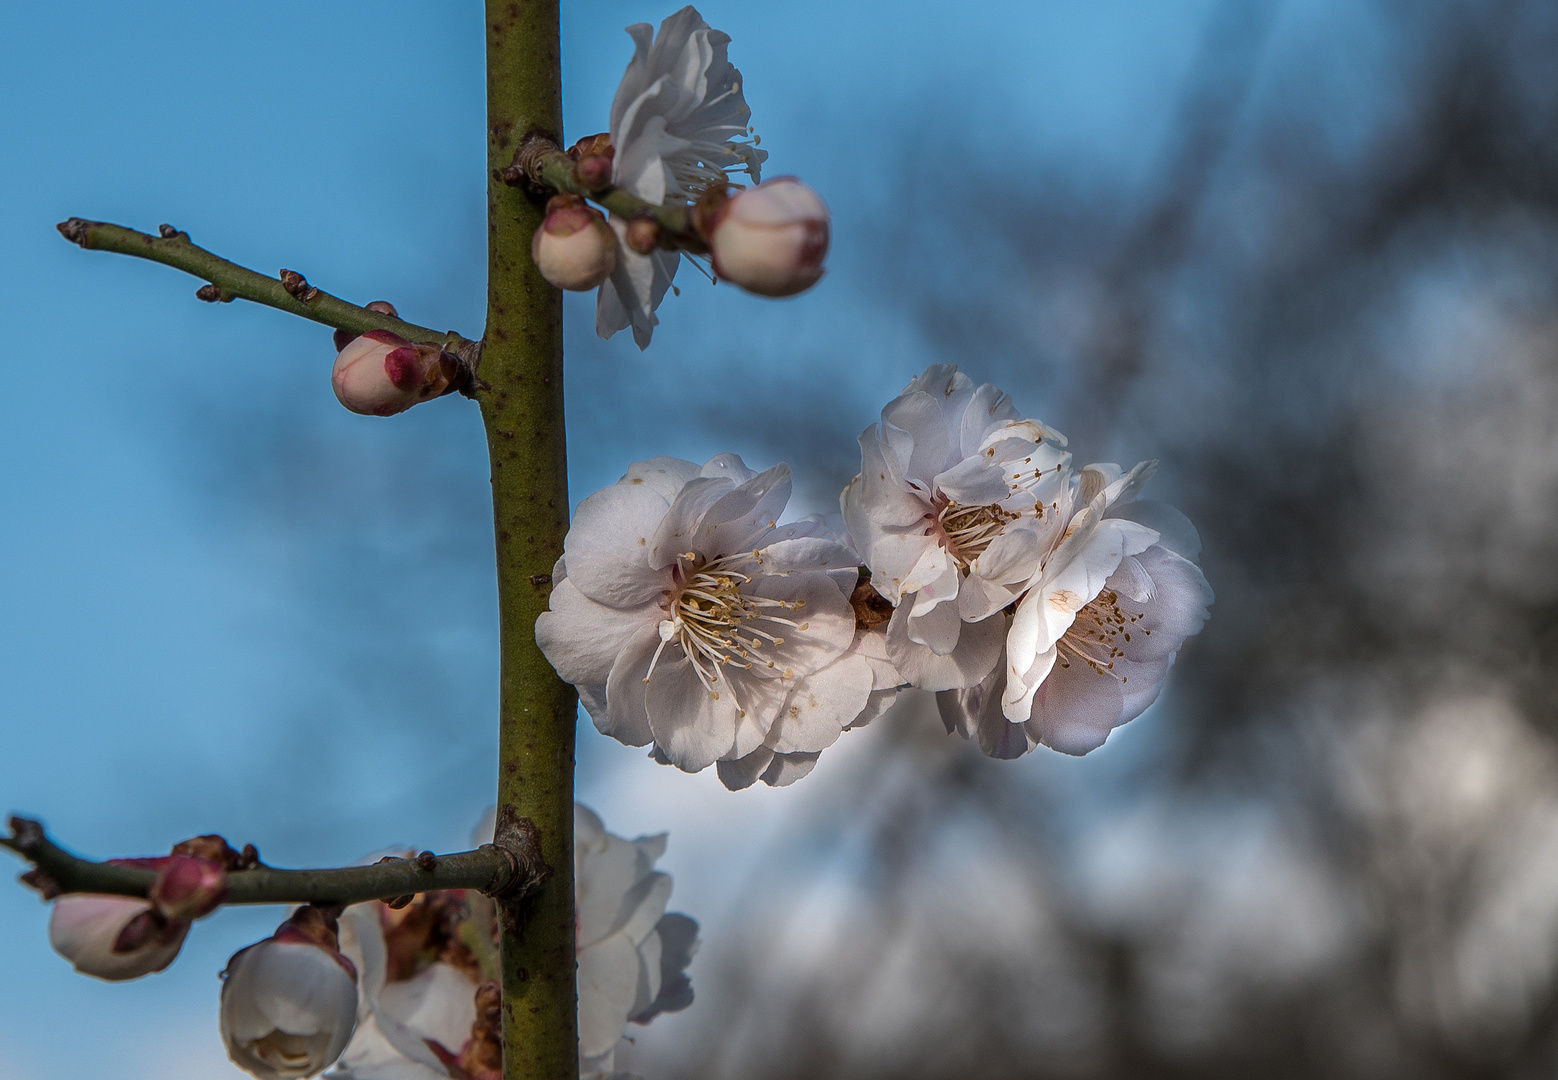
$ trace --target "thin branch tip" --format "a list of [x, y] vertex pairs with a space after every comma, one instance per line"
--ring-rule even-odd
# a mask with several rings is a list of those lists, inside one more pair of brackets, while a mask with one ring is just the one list
[[65, 239], [85, 248], [88, 230], [97, 223], [83, 219], [73, 217], [56, 225], [57, 229]]

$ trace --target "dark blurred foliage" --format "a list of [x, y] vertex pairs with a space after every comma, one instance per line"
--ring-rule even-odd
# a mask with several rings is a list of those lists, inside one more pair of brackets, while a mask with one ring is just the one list
[[879, 242], [890, 270], [879, 298], [918, 322], [942, 354], [1071, 434], [1080, 459], [1161, 457], [1162, 492], [1201, 526], [1217, 601], [1209, 627], [1188, 649], [1152, 726], [1081, 790], [1057, 763], [987, 761], [942, 733], [924, 702], [878, 724], [875, 751], [807, 793], [809, 823], [741, 893], [747, 932], [711, 945], [697, 973], [699, 1003], [670, 1038], [646, 1034], [634, 1067], [647, 1075], [734, 1078], [1538, 1077], [1558, 1070], [1558, 307], [1558, 10], [1543, 1], [1355, 5], [1276, 44], [1286, 11], [1232, 0], [1215, 9], [1161, 167], [1141, 189], [1108, 188], [1052, 169], [1001, 172], [973, 199], [946, 187], [943, 170], [918, 167], [956, 140], [952, 123], [915, 148]]

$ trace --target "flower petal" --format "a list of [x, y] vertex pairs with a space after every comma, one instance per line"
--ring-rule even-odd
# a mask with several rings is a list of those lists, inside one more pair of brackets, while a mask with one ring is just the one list
[[1006, 619], [996, 615], [979, 623], [967, 623], [962, 626], [957, 647], [947, 656], [937, 656], [929, 647], [909, 641], [908, 632], [908, 609], [902, 606], [895, 610], [887, 628], [886, 641], [888, 655], [902, 677], [915, 688], [935, 691], [957, 689], [978, 683], [999, 660]]

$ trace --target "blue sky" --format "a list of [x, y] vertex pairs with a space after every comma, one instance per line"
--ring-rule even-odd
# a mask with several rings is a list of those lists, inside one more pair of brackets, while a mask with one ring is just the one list
[[[217, 830], [283, 864], [345, 862], [394, 842], [453, 849], [491, 800], [495, 663], [482, 435], [474, 406], [454, 397], [387, 422], [347, 415], [328, 392], [329, 331], [255, 306], [198, 304], [194, 280], [143, 262], [74, 249], [52, 227], [73, 214], [148, 229], [170, 221], [212, 250], [267, 272], [286, 265], [351, 300], [391, 299], [416, 322], [479, 334], [484, 303], [483, 81], [477, 4], [60, 3], [0, 7], [9, 70], [0, 119], [0, 309], [13, 341], [11, 392], [0, 398], [0, 555], [0, 808], [40, 815], [63, 841], [93, 855], [154, 853], [186, 835]], [[836, 460], [836, 474], [796, 484], [813, 510], [853, 471], [849, 434], [833, 450], [784, 445], [806, 433], [776, 428], [748, 447], [723, 442], [768, 395], [792, 401], [825, 392], [857, 431], [933, 354], [890, 290], [879, 237], [905, 164], [948, 171], [948, 198], [969, 198], [969, 213], [1002, 212], [955, 188], [959, 175], [1049, 170], [1122, 191], [1150, 176], [1210, 4], [1117, 2], [942, 4], [707, 3], [704, 16], [729, 33], [773, 174], [798, 173], [822, 192], [836, 216], [830, 275], [806, 297], [770, 304], [684, 272], [649, 351], [593, 339], [591, 298], [567, 302], [573, 498], [612, 481], [634, 458], [738, 451], [760, 468], [784, 453]], [[76, 976], [46, 947], [44, 906], [22, 888], [0, 888], [0, 1080], [234, 1076], [215, 1039], [216, 975], [228, 955], [280, 921], [276, 910], [223, 912], [199, 927], [169, 973], [118, 987]], [[807, 788], [726, 795], [709, 774], [688, 780], [584, 729], [579, 791], [618, 833], [671, 830], [675, 901], [717, 934], [721, 866], [785, 823]], [[563, 22], [567, 136], [599, 131], [630, 45], [621, 27], [670, 14], [634, 3], [568, 3]], [[1018, 402], [1043, 415], [1042, 387], [1011, 385]]]

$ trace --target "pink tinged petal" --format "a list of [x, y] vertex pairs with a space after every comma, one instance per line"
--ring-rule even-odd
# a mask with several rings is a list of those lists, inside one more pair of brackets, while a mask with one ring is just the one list
[[[877, 426], [865, 430], [859, 438], [862, 454], [862, 462], [858, 492], [860, 503], [855, 515], [864, 527], [868, 523], [887, 528], [921, 527], [929, 507], [922, 494], [904, 488], [896, 465], [890, 466], [885, 456]], [[866, 531], [851, 524], [851, 530], [859, 541]], [[850, 517], [850, 509], [845, 507], [846, 518]]]
[[747, 467], [739, 455], [727, 452], [716, 455], [711, 458], [700, 467], [699, 475], [706, 477], [723, 477], [731, 480], [737, 484], [743, 484], [757, 477], [760, 473]]
[[967, 622], [981, 621], [1011, 605], [1019, 595], [1013, 588], [991, 582], [976, 574], [969, 574], [960, 585], [957, 607], [960, 617]]
[[1208, 608], [1214, 598], [1212, 592], [1199, 568], [1193, 563], [1156, 544], [1134, 558], [1136, 562], [1151, 580], [1152, 596], [1141, 604], [1122, 603], [1122, 610], [1141, 615], [1126, 631], [1130, 640], [1121, 640], [1118, 645], [1129, 659], [1139, 662], [1150, 662], [1177, 653], [1186, 638], [1199, 632], [1209, 615]]
[[956, 731], [965, 738], [976, 742], [986, 755], [1000, 759], [1012, 759], [1028, 753], [1038, 744], [1031, 738], [1024, 725], [1010, 722], [1001, 711], [1004, 685], [1004, 663], [998, 665], [976, 686], [958, 690], [940, 692], [936, 696], [938, 708], [949, 733]]
[[857, 555], [846, 546], [836, 541], [822, 537], [805, 536], [766, 544], [760, 551], [763, 570], [769, 574], [784, 574], [807, 571], [824, 571], [843, 568], [854, 570], [858, 565]]
[[1045, 680], [1053, 671], [1058, 659], [1058, 648], [1053, 646], [1037, 654], [1024, 670], [1017, 668], [1012, 660], [1009, 652], [1004, 666], [1006, 681], [1001, 703], [1003, 712], [1007, 719], [1015, 723], [1023, 722], [1030, 716], [1034, 697]]
[[983, 553], [971, 563], [970, 573], [998, 584], [1015, 584], [1028, 582], [1038, 572], [1041, 553], [1037, 532], [1025, 527], [1009, 527], [992, 541]]
[[711, 689], [705, 687], [690, 663], [684, 659], [668, 664], [663, 657], [646, 687], [645, 700], [654, 741], [670, 763], [687, 772], [697, 772], [729, 753], [735, 745], [739, 706], [728, 684], [723, 679]]
[[929, 490], [934, 478], [955, 462], [950, 438], [939, 402], [928, 393], [916, 392], [899, 397], [882, 411], [882, 423], [885, 440], [891, 451], [885, 456], [897, 463], [899, 473], [904, 479], [917, 482]]
[[967, 506], [979, 506], [1002, 502], [1011, 494], [1005, 468], [995, 460], [993, 452], [990, 456], [979, 455], [964, 458], [935, 477], [933, 481], [934, 488], [954, 502]]
[[[777, 663], [771, 674], [783, 677], [799, 677], [821, 669], [849, 649], [855, 638], [855, 614], [847, 599], [826, 573], [796, 573], [788, 575], [759, 577], [743, 592], [748, 595], [781, 601], [792, 606], [789, 611], [776, 612], [797, 625], [788, 627], [765, 621], [757, 624], [784, 638], [783, 646], [772, 646], [765, 651]], [[766, 668], [753, 668], [753, 674], [763, 675]], [[784, 668], [790, 669], [792, 676], [784, 676]]]
[[765, 785], [772, 787], [785, 787], [808, 775], [813, 769], [820, 755], [819, 753], [775, 753], [771, 761], [759, 777]]
[[790, 497], [792, 484], [790, 469], [783, 463], [743, 482], [714, 504], [703, 516], [693, 540], [693, 549], [712, 557], [753, 550], [776, 525]]
[[649, 566], [650, 544], [671, 504], [648, 484], [635, 484], [629, 481], [599, 490], [579, 503], [564, 544], [568, 580], [589, 599], [620, 608], [631, 608], [658, 601], [670, 582], [666, 574]]
[[1056, 667], [1034, 695], [1031, 718], [1026, 725], [1031, 735], [1046, 746], [1066, 754], [1080, 756], [1103, 745], [1110, 731], [1121, 722], [1124, 693], [1119, 679], [1111, 672], [1100, 674], [1085, 664], [1071, 663], [1069, 667]]
[[163, 970], [175, 959], [188, 932], [188, 923], [169, 924], [156, 915], [150, 903], [139, 899], [91, 894], [68, 894], [55, 899], [50, 913], [49, 940], [54, 950], [71, 962], [76, 971], [112, 982], [132, 979]]
[[[901, 602], [904, 595], [918, 591], [920, 587], [918, 579], [922, 576], [936, 577], [944, 573], [952, 564], [936, 541], [917, 528], [909, 533], [875, 533], [866, 561], [872, 575], [871, 582], [875, 590], [895, 605]], [[917, 572], [923, 562], [925, 570]]]
[[847, 654], [822, 670], [800, 680], [791, 692], [770, 731], [767, 744], [778, 753], [820, 752], [835, 742], [844, 728], [850, 725], [866, 707], [872, 690], [873, 677], [870, 664], [863, 657]]
[[922, 608], [917, 596], [916, 602], [911, 606], [907, 622], [907, 631], [910, 642], [927, 647], [940, 658], [950, 655], [957, 646], [963, 624], [956, 603], [943, 603], [931, 607], [922, 615], [915, 614]]
[[959, 588], [959, 572], [955, 560], [934, 540], [927, 538], [920, 548], [920, 557], [898, 585], [903, 594], [924, 592], [929, 588], [933, 592], [923, 598], [927, 605], [955, 599]]
[[624, 935], [616, 934], [580, 951], [578, 959], [579, 1021], [579, 1048], [581, 1054], [591, 1056], [603, 1054], [612, 1049], [621, 1035], [638, 997], [641, 963], [638, 948]]
[[846, 730], [862, 728], [885, 714], [896, 703], [900, 693], [898, 688], [874, 689], [869, 696], [865, 707], [848, 726]]
[[1003, 618], [993, 617], [977, 623], [966, 623], [961, 628], [957, 647], [947, 656], [937, 656], [930, 648], [910, 641], [908, 634], [908, 610], [899, 606], [889, 622], [886, 637], [887, 652], [895, 667], [908, 684], [920, 689], [936, 691], [962, 688], [978, 683], [999, 660], [1005, 627]]
[[388, 983], [380, 993], [375, 1014], [382, 1033], [387, 1034], [384, 1018], [389, 1017], [398, 1023], [397, 1037], [388, 1040], [403, 1053], [412, 1050], [422, 1051], [414, 1060], [429, 1063], [422, 1055], [435, 1059], [422, 1040], [430, 1039], [457, 1053], [467, 1040], [476, 1017], [474, 997], [477, 986], [473, 980], [450, 964], [437, 962], [407, 981]]
[[535, 630], [537, 643], [553, 667], [565, 681], [579, 685], [599, 685], [605, 683], [615, 662], [633, 636], [655, 628], [662, 617], [659, 607], [647, 606], [626, 610], [594, 602], [574, 586], [572, 578], [554, 584], [550, 597], [550, 610], [537, 617]]
[[[911, 616], [916, 619], [928, 616], [934, 608], [940, 605], [948, 605], [958, 597], [962, 578], [957, 566], [950, 556], [945, 556], [938, 560], [937, 573], [920, 584], [911, 607]], [[912, 573], [911, 578], [920, 576]], [[925, 562], [927, 568], [932, 564]]]
[[730, 791], [744, 790], [754, 784], [774, 760], [775, 756], [772, 750], [766, 747], [759, 747], [750, 753], [735, 759], [721, 760], [716, 763], [717, 774], [722, 784]]
[[[1009, 396], [991, 384], [982, 384], [973, 391], [962, 414], [958, 440], [959, 454], [971, 458], [985, 448], [986, 434], [1020, 418], [1016, 408]], [[1065, 445], [1062, 436], [1059, 444]]]
[[668, 506], [685, 484], [700, 475], [700, 466], [690, 461], [669, 457], [659, 457], [631, 463], [622, 481], [632, 484], [636, 482], [647, 485], [662, 496]]
[[[595, 712], [591, 713], [598, 730], [630, 746], [647, 745], [653, 738], [647, 710], [645, 678], [652, 658], [662, 643], [656, 630], [651, 627], [633, 637], [614, 663], [606, 685], [605, 725]], [[660, 665], [686, 665], [686, 659], [661, 654]], [[665, 653], [673, 652], [673, 647], [667, 645]], [[657, 678], [662, 668], [657, 665], [655, 673]]]
[[684, 487], [667, 509], [649, 539], [648, 563], [657, 569], [670, 567], [677, 563], [680, 556], [690, 552], [706, 555], [714, 553], [698, 551], [692, 545], [703, 518], [721, 499], [736, 487], [736, 483], [728, 477], [715, 476], [695, 478]]

